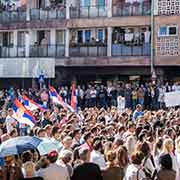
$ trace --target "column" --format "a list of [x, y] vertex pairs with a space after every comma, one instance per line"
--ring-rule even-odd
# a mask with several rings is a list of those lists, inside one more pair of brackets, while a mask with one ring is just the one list
[[10, 50], [9, 53], [10, 56], [17, 56], [18, 54], [18, 46], [17, 48], [18, 44], [18, 32], [19, 31], [15, 30], [13, 32], [13, 50], [12, 48], [8, 49]]
[[35, 42], [37, 42], [37, 31], [35, 30], [29, 30], [30, 44], [30, 45], [34, 45]]
[[[158, 5], [158, 1], [156, 1], [154, 0], [154, 3], [151, 4], [154, 4], [154, 7], [153, 10], [154, 8], [153, 12], [154, 10], [153, 15], [158, 15], [158, 7], [159, 9]], [[151, 13], [152, 13], [152, 12], [151, 11]]]
[[15, 30], [13, 32], [13, 45], [16, 46], [18, 45], [18, 32], [19, 31]]
[[66, 3], [66, 18], [67, 20], [70, 19], [70, 0], [67, 0]]
[[52, 56], [53, 55], [54, 58], [57, 54], [56, 38], [56, 29], [51, 29], [50, 32], [50, 47], [48, 47], [48, 54], [49, 52]]
[[30, 14], [31, 4], [31, 0], [27, 0], [26, 11], [26, 21], [30, 21]]
[[68, 29], [66, 29], [65, 34], [65, 57], [69, 57], [69, 44], [70, 38], [69, 40], [70, 36], [70, 30]]
[[50, 32], [50, 45], [56, 45], [56, 29], [51, 29]]
[[112, 17], [112, 1], [114, 0], [110, 0], [108, 1], [107, 2], [107, 15], [109, 18]]
[[37, 31], [35, 30], [29, 30], [29, 42], [30, 46], [29, 51], [29, 55], [33, 55], [33, 57], [36, 53], [37, 55], [37, 47], [33, 46], [35, 45], [35, 42], [37, 42]]
[[30, 34], [28, 30], [25, 34], [25, 57], [29, 57], [30, 55]]
[[107, 56], [110, 57], [112, 56], [112, 27], [108, 27], [107, 29], [108, 31], [107, 44]]

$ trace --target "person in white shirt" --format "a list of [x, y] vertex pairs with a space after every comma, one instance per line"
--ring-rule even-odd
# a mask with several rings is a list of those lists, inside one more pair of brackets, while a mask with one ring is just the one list
[[127, 180], [139, 180], [145, 178], [146, 178], [146, 176], [143, 170], [142, 169], [141, 164], [142, 166], [142, 161], [144, 157], [143, 153], [138, 151], [136, 152], [134, 152], [131, 156], [132, 165], [131, 163], [127, 168], [126, 173], [124, 179]]
[[90, 103], [91, 107], [97, 106], [96, 105], [97, 92], [96, 89], [94, 87], [93, 85], [90, 91]]
[[8, 110], [8, 116], [7, 116], [5, 121], [7, 132], [9, 133], [15, 128], [16, 128], [17, 121], [13, 118], [13, 111], [10, 107]]
[[104, 156], [101, 152], [103, 147], [101, 142], [102, 141], [98, 140], [94, 142], [93, 146], [93, 150], [90, 155], [90, 162], [94, 163], [98, 165], [99, 165], [100, 169], [102, 170], [106, 169], [106, 164]]
[[50, 161], [50, 165], [46, 168], [42, 170], [39, 172], [39, 176], [41, 177], [45, 180], [70, 180], [69, 174], [68, 173], [67, 168], [64, 167], [60, 165], [57, 165], [56, 162], [58, 158], [58, 153], [55, 151], [53, 151], [48, 154], [48, 160]]

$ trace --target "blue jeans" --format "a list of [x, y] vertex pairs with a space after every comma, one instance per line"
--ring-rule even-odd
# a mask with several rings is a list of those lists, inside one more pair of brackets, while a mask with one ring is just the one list
[[20, 136], [26, 136], [27, 134], [27, 128], [26, 127], [24, 128], [20, 128]]
[[143, 106], [144, 104], [144, 99], [140, 99], [139, 98], [138, 103]]

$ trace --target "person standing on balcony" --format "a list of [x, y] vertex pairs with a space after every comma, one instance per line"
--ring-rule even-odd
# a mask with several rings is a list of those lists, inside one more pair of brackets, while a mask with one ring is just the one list
[[145, 93], [143, 85], [140, 85], [142, 86], [138, 89], [137, 93], [138, 97], [138, 102], [143, 108], [144, 104], [144, 97]]
[[132, 105], [131, 98], [132, 91], [130, 85], [128, 84], [126, 84], [125, 93], [125, 108], [131, 108]]
[[97, 92], [94, 86], [93, 85], [90, 91], [90, 103], [91, 107], [95, 107], [96, 105], [97, 96]]
[[83, 102], [84, 92], [80, 85], [79, 84], [76, 90], [77, 99], [78, 103], [78, 107], [81, 107], [82, 109]]
[[106, 101], [107, 93], [105, 87], [104, 89], [104, 85], [101, 85], [98, 93], [99, 105], [102, 109], [103, 106], [105, 109], [106, 105]]

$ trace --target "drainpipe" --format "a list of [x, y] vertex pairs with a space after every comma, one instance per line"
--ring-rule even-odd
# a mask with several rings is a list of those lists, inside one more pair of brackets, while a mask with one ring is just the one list
[[155, 3], [154, 5], [154, 0], [152, 0], [151, 3], [151, 74], [153, 75], [155, 73], [154, 64], [154, 7]]

